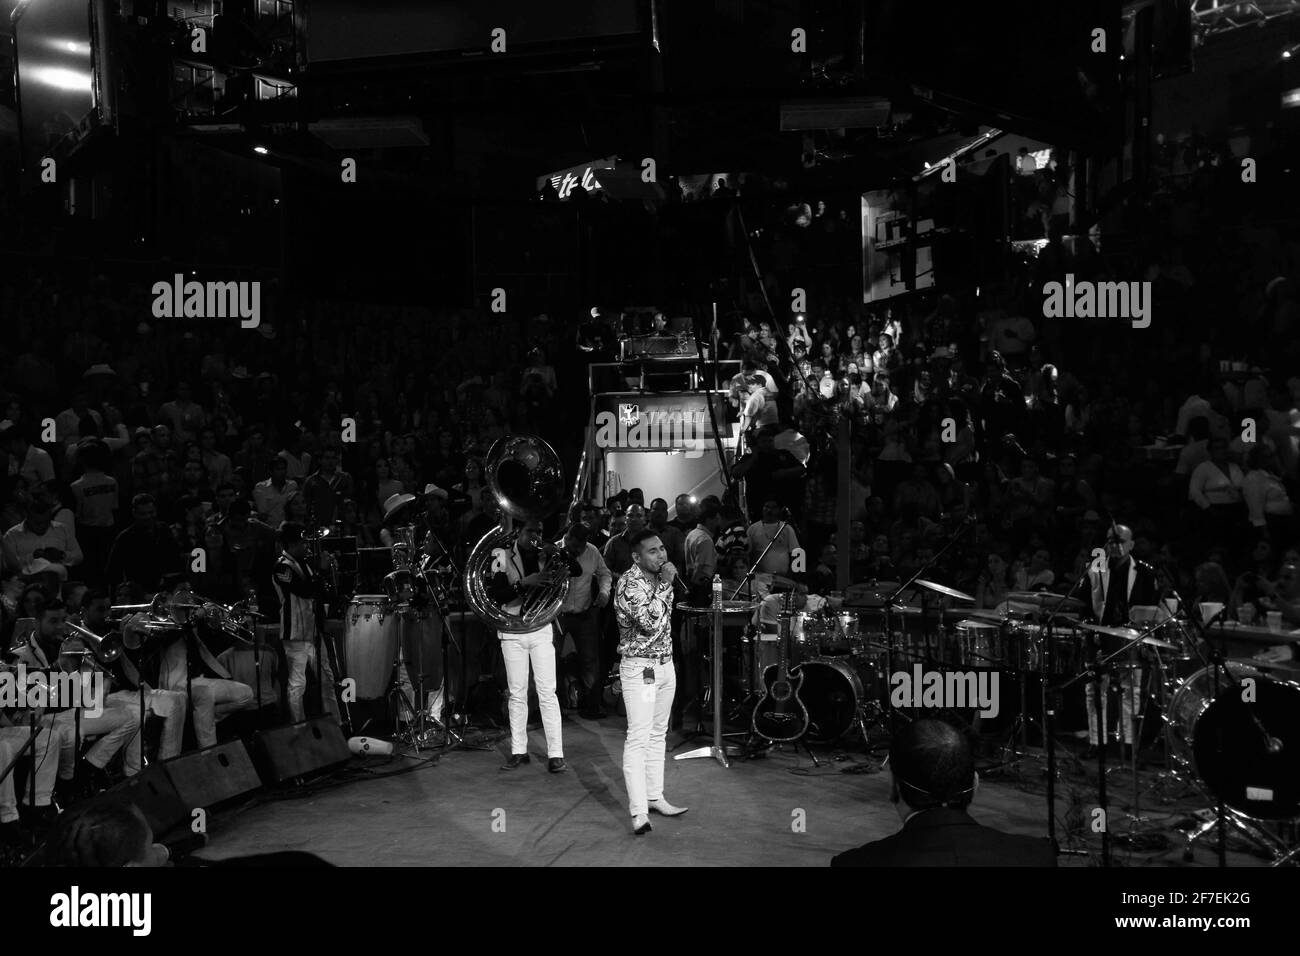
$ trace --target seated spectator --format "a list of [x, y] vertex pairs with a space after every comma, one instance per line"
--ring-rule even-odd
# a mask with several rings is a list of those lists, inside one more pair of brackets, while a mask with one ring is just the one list
[[959, 730], [936, 719], [920, 719], [902, 726], [890, 746], [891, 797], [904, 826], [898, 833], [835, 856], [830, 863], [834, 867], [930, 867], [1009, 866], [1056, 867], [1056, 854], [1048, 839], [1007, 834], [977, 823], [967, 812], [980, 785], [970, 741]]
[[1246, 473], [1241, 487], [1249, 522], [1256, 531], [1274, 541], [1281, 547], [1287, 547], [1294, 538], [1295, 516], [1293, 503], [1279, 474], [1277, 454], [1270, 445], [1261, 442], [1251, 445], [1246, 458]]
[[4, 576], [29, 574], [36, 561], [45, 560], [66, 578], [68, 569], [80, 565], [83, 559], [83, 553], [73, 531], [60, 522], [53, 520], [53, 508], [48, 501], [39, 498], [34, 500], [24, 521], [6, 531], [0, 541], [0, 557]]

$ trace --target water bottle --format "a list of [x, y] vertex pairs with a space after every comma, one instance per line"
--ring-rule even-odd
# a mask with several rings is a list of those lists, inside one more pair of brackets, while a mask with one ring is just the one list
[[720, 574], [715, 573], [712, 584], [712, 606], [716, 608], [722, 606], [722, 579]]

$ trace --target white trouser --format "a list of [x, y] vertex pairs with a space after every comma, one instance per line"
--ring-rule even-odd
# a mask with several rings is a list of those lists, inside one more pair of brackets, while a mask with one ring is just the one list
[[[165, 760], [179, 755], [182, 749], [184, 726], [187, 714], [187, 697], [183, 692], [148, 689], [144, 693], [145, 715], [153, 714], [163, 719], [164, 723], [158, 756], [158, 760]], [[138, 734], [124, 750], [124, 767], [126, 776], [133, 776], [141, 770], [141, 745], [142, 734]], [[140, 694], [135, 690], [113, 692], [107, 697], [108, 702], [133, 710], [139, 716]]]
[[[52, 727], [52, 722], [46, 722], [38, 727], [34, 753], [35, 803], [37, 807], [49, 806], [58, 770], [61, 730]], [[29, 740], [30, 730], [27, 726], [0, 727], [0, 773], [8, 767]], [[19, 795], [27, 803], [31, 784], [24, 786], [22, 795], [16, 794], [14, 784], [15, 774], [11, 771], [0, 783], [0, 823], [9, 823], [19, 820], [17, 805]], [[28, 750], [29, 759], [33, 758], [33, 751]]]
[[518, 634], [499, 632], [509, 691], [509, 716], [511, 731], [511, 749], [513, 754], [527, 754], [528, 690], [530, 661], [550, 759], [563, 757], [561, 713], [556, 691], [556, 666], [552, 625], [534, 631]]
[[[661, 664], [657, 659], [637, 658], [623, 658], [620, 664], [620, 679], [627, 717], [627, 732], [623, 760], [623, 769], [628, 796], [630, 813], [634, 817], [648, 813], [648, 803], [663, 798], [665, 743], [676, 686], [675, 670], [671, 659]], [[653, 666], [655, 679], [653, 684], [644, 683], [644, 670]]]
[[320, 684], [324, 712], [338, 721], [340, 717], [335, 687], [335, 679], [327, 650], [318, 651], [315, 640], [302, 641], [286, 641], [282, 643], [288, 666], [287, 685], [287, 700], [292, 722], [301, 722], [306, 719], [303, 699], [307, 684], [307, 672], [309, 667], [316, 672]]
[[[1103, 676], [1100, 689], [1101, 705], [1101, 724], [1108, 727], [1108, 691], [1112, 685], [1118, 686], [1121, 706], [1120, 728], [1123, 742], [1130, 745], [1133, 741], [1136, 715], [1140, 712], [1140, 705], [1142, 694], [1142, 673], [1140, 669], [1119, 668], [1114, 673]], [[1098, 722], [1094, 696], [1095, 682], [1087, 682], [1085, 686], [1085, 696], [1088, 721], [1089, 743], [1095, 746], [1099, 745]]]

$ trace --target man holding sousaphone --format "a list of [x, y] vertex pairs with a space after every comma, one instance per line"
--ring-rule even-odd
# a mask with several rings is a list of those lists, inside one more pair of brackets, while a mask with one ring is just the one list
[[487, 532], [475, 545], [465, 564], [465, 597], [477, 616], [498, 633], [508, 680], [511, 753], [502, 770], [513, 770], [530, 761], [527, 746], [529, 669], [536, 685], [548, 752], [548, 770], [553, 773], [565, 772], [559, 702], [556, 692], [555, 622], [570, 588], [570, 579], [582, 575], [582, 567], [560, 548], [542, 542], [542, 520], [560, 509], [565, 495], [564, 480], [558, 457], [546, 442], [534, 436], [518, 435], [497, 439], [484, 459], [484, 480], [502, 510], [501, 524]]
[[[556, 658], [553, 639], [554, 623], [553, 619], [532, 630], [517, 632], [498, 631], [507, 673], [512, 752], [502, 769], [513, 770], [530, 760], [527, 750], [528, 686], [530, 663], [548, 749], [548, 770], [554, 774], [567, 770], [563, 755], [561, 712], [556, 690]], [[493, 555], [493, 580], [490, 593], [506, 613], [523, 614], [532, 589], [555, 587], [557, 576], [574, 577], [581, 575], [581, 567], [563, 551], [543, 542], [542, 521], [528, 518], [521, 526], [513, 548], [496, 550]]]

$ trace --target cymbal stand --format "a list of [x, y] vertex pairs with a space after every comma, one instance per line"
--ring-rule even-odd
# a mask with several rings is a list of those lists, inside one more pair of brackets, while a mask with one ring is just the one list
[[[444, 638], [441, 642], [442, 673], [441, 720], [430, 713], [436, 730], [440, 730], [443, 736], [442, 749], [491, 750], [490, 746], [469, 744], [455, 728], [457, 720], [456, 705], [460, 701], [453, 701], [448, 676], [450, 672], [450, 647], [455, 645], [460, 661], [460, 692], [466, 694], [466, 657], [463, 645], [456, 640], [445, 594], [439, 582], [429, 580], [427, 566], [421, 566], [420, 575], [425, 584], [435, 609], [442, 621]], [[448, 551], [444, 548], [431, 528], [429, 533], [435, 544], [441, 548], [457, 578], [461, 575]]]
[[[425, 736], [424, 713], [422, 709], [414, 707], [402, 686], [401, 678], [406, 664], [404, 646], [406, 615], [402, 612], [398, 612], [398, 619], [402, 621], [403, 626], [397, 644], [397, 655], [392, 667], [388, 692], [389, 710], [394, 714], [395, 728], [395, 738], [397, 742], [413, 748], [418, 756], [423, 756], [421, 746]], [[397, 729], [401, 724], [405, 724], [405, 730]], [[421, 677], [417, 673], [417, 681]]]

